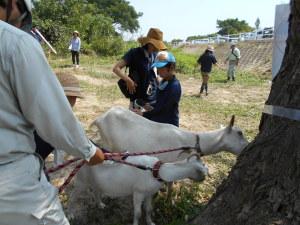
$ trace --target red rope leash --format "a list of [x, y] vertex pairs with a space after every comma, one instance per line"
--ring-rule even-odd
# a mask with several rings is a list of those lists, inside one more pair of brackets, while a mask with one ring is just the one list
[[[123, 160], [119, 160], [114, 157], [118, 157], [138, 156], [143, 155], [152, 155], [165, 153], [169, 152], [182, 150], [191, 149], [191, 147], [182, 147], [178, 148], [172, 149], [167, 149], [156, 151], [149, 152], [135, 153], [121, 152], [123, 153], [104, 153], [104, 156], [105, 160], [111, 160], [116, 162], [121, 163], [141, 169], [146, 170], [151, 170], [154, 169], [146, 166], [140, 165], [139, 165], [127, 162]], [[82, 160], [73, 170], [65, 181], [59, 188], [59, 193], [61, 193], [65, 188], [68, 185], [79, 170], [86, 162], [85, 160]], [[75, 158], [65, 162], [65, 163], [49, 169], [48, 168], [47, 173], [52, 173], [61, 169], [81, 159], [79, 158]]]
[[181, 148], [168, 149], [164, 149], [157, 151], [148, 152], [134, 153], [125, 152], [117, 153], [112, 152], [108, 153], [104, 153], [105, 159], [106, 160], [111, 160], [115, 157], [124, 157], [133, 156], [148, 155], [152, 155], [165, 153], [175, 151], [177, 151], [191, 149], [194, 147], [179, 147]]
[[46, 173], [49, 173], [47, 174], [55, 172], [73, 163], [74, 162], [78, 161], [79, 160], [81, 159], [79, 158], [75, 158], [70, 160], [69, 160], [62, 164], [55, 167], [51, 168], [46, 171]]
[[85, 160], [82, 160], [73, 170], [65, 181], [59, 188], [59, 193], [61, 193], [70, 182], [72, 179], [76, 174], [79, 170], [86, 162]]

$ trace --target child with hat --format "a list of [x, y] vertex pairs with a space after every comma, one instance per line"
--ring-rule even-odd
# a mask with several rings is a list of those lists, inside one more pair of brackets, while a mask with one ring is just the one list
[[[80, 88], [79, 82], [77, 78], [73, 75], [67, 72], [59, 72], [61, 71], [55, 73], [62, 87], [69, 102], [71, 107], [75, 107], [74, 106], [76, 102], [77, 98], [83, 98]], [[43, 159], [45, 160], [49, 154], [53, 151], [54, 155], [54, 163], [55, 165], [59, 165], [63, 163], [64, 153], [62, 150], [58, 150], [53, 147], [42, 139], [39, 136], [35, 131], [34, 134], [35, 132], [36, 152], [40, 154]]]
[[205, 51], [199, 58], [197, 61], [197, 62], [201, 67], [200, 72], [201, 70], [202, 80], [202, 84], [200, 90], [200, 95], [199, 95], [200, 97], [205, 89], [206, 97], [208, 94], [208, 84], [209, 76], [212, 70], [212, 65], [218, 65], [217, 62], [216, 58], [214, 54], [214, 47], [210, 45], [208, 45], [206, 50]]
[[175, 73], [176, 62], [175, 58], [171, 52], [162, 51], [158, 53], [154, 62], [152, 65], [152, 68], [157, 68], [157, 72], [161, 79], [159, 83], [158, 87], [156, 91], [156, 101], [152, 104], [149, 105], [152, 107], [145, 106], [146, 110], [144, 113], [140, 110], [133, 110], [138, 114], [144, 116], [144, 117], [156, 122], [172, 124], [172, 125], [179, 126], [179, 103], [181, 96], [181, 86], [174, 73]]

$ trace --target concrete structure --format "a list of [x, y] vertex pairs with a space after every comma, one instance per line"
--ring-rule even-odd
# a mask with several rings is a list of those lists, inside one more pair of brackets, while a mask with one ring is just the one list
[[276, 6], [275, 22], [274, 31], [275, 32], [273, 42], [273, 47], [272, 68], [272, 76], [273, 80], [274, 78], [277, 74], [279, 71], [285, 51], [286, 44], [286, 40], [288, 35], [288, 20], [290, 13], [290, 5], [288, 4], [282, 4]]

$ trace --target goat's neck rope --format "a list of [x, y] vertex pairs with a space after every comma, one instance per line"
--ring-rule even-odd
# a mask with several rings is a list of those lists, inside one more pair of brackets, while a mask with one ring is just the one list
[[153, 177], [157, 179], [158, 181], [163, 182], [164, 180], [160, 177], [159, 172], [159, 170], [161, 166], [163, 163], [164, 162], [158, 161], [154, 164], [154, 165], [152, 169], [152, 173]]
[[196, 134], [196, 140], [195, 149], [200, 155], [201, 156], [205, 155], [204, 154], [201, 149], [200, 144], [200, 138], [199, 134]]

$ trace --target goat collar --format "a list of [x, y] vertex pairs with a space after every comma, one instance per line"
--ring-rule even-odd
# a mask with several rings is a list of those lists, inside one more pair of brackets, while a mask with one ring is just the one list
[[163, 180], [159, 175], [159, 170], [161, 166], [163, 163], [162, 161], [157, 161], [154, 165], [152, 171], [152, 173], [153, 177], [157, 179], [158, 181], [163, 182]]
[[199, 134], [196, 134], [196, 139], [195, 150], [201, 155], [199, 156], [204, 156], [204, 154], [201, 149], [200, 144], [200, 138]]

